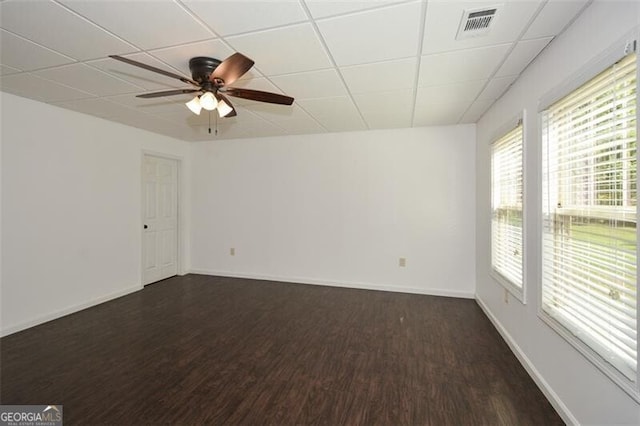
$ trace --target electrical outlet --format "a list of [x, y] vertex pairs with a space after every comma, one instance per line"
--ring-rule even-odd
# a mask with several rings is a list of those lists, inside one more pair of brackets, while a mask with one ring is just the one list
[[231, 256], [235, 256], [235, 248], [231, 247], [233, 248], [230, 248], [230, 254]]
[[505, 304], [508, 304], [509, 302], [509, 293], [507, 289], [504, 289], [504, 300]]
[[399, 267], [406, 267], [406, 258], [402, 257], [400, 257], [399, 260]]

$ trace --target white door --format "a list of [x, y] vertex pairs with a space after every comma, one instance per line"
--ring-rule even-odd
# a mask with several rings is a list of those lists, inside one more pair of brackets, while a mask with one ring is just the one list
[[177, 237], [178, 231], [177, 213], [178, 165], [176, 160], [145, 155], [143, 162], [143, 183], [142, 194], [143, 216], [143, 285], [158, 281], [173, 276], [177, 274]]

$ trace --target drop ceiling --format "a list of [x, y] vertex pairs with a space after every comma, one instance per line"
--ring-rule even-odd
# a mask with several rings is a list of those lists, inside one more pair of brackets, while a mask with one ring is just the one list
[[[493, 1], [295, 0], [0, 0], [0, 87], [2, 91], [188, 141], [412, 127], [476, 122], [516, 79], [528, 64], [588, 5], [589, 0], [529, 0]], [[187, 61], [194, 56], [208, 56], [223, 59], [237, 51], [255, 60], [255, 67], [232, 86], [288, 94], [296, 99], [292, 106], [271, 105], [231, 97], [239, 116], [217, 120], [218, 135], [208, 134], [208, 114], [194, 115], [184, 105], [192, 96], [184, 95], [152, 99], [135, 98], [136, 94], [185, 87], [181, 82], [110, 59], [107, 55], [116, 54], [190, 77]], [[498, 9], [487, 35], [455, 39], [464, 12], [489, 7]], [[211, 115], [212, 125], [216, 125], [215, 113]]]

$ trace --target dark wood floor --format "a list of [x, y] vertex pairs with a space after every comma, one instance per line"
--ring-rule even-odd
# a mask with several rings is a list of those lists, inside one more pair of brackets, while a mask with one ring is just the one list
[[561, 420], [473, 300], [190, 275], [166, 280], [133, 294], [1, 339], [1, 404], [64, 404], [64, 424], [225, 424], [428, 425], [523, 425], [562, 424]]

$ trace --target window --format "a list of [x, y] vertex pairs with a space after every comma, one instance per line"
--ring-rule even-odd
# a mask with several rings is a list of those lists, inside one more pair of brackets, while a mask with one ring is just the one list
[[632, 53], [620, 59], [613, 65], [542, 111], [543, 179], [542, 280], [541, 310], [551, 324], [616, 381], [637, 395], [637, 324], [637, 278], [636, 95], [636, 54]]
[[523, 283], [523, 127], [520, 119], [517, 125], [507, 133], [492, 144], [491, 157], [491, 176], [492, 208], [491, 237], [492, 241], [491, 252], [492, 271], [495, 278], [521, 300], [524, 300]]

